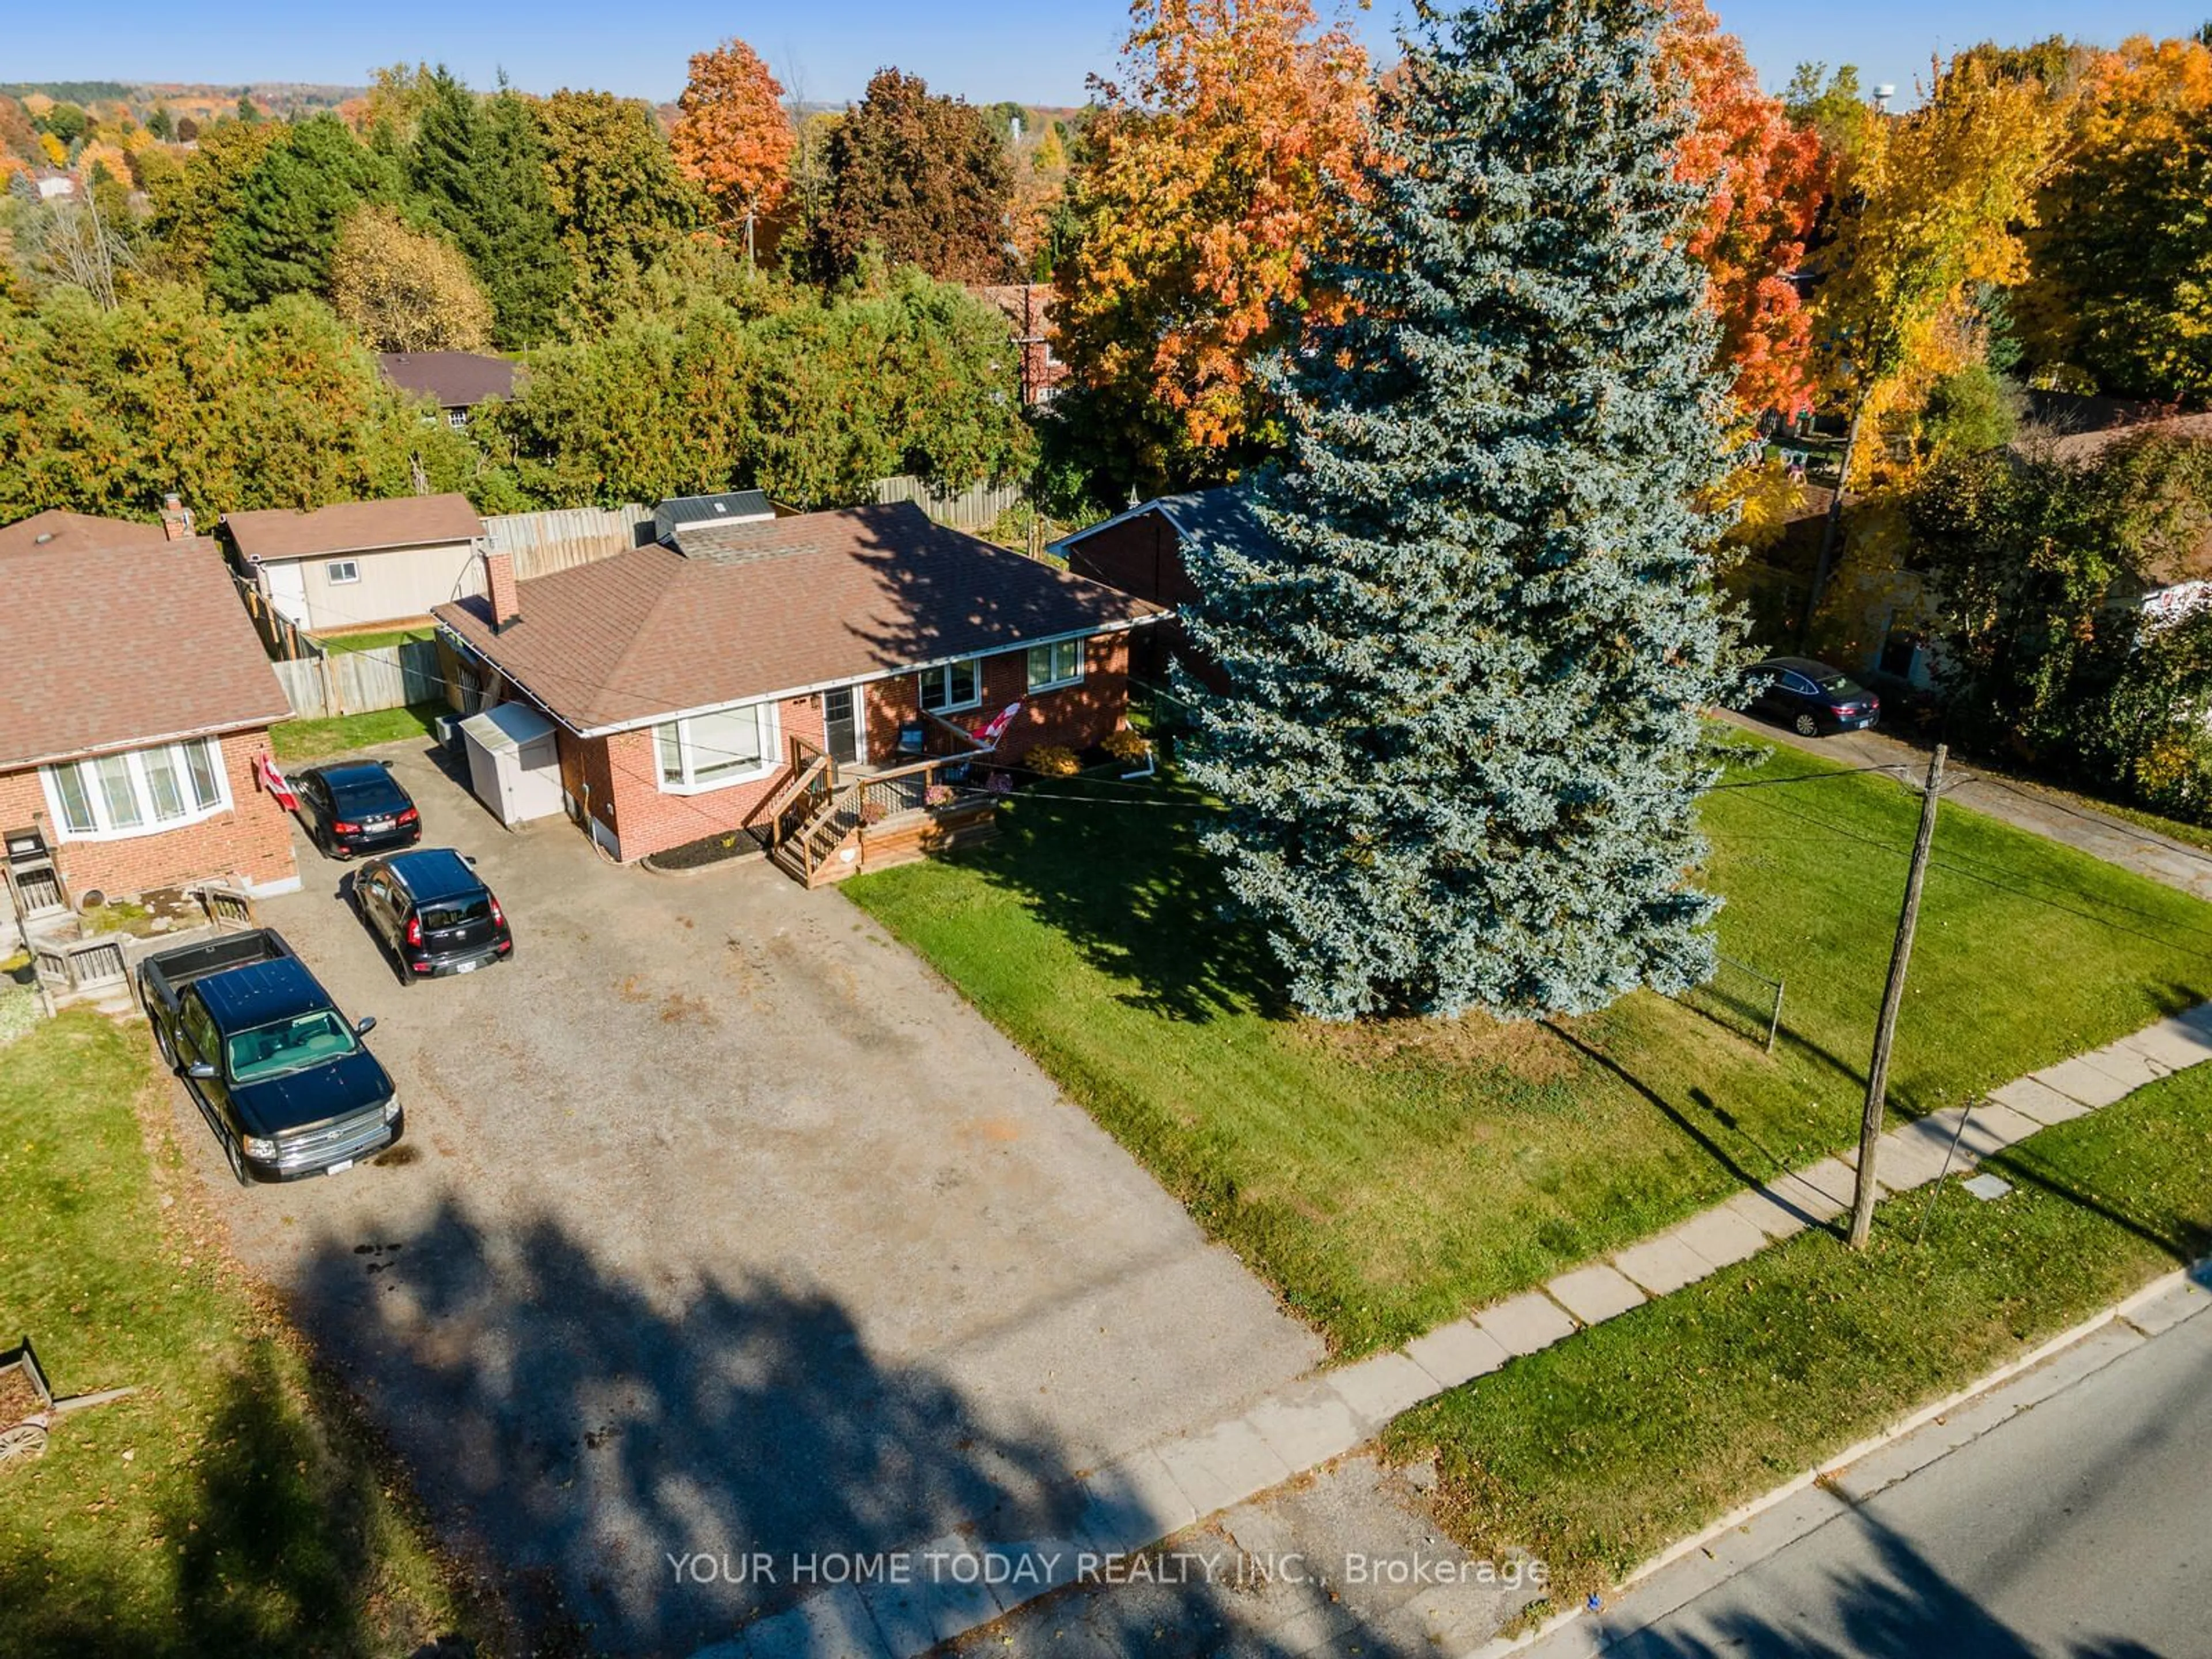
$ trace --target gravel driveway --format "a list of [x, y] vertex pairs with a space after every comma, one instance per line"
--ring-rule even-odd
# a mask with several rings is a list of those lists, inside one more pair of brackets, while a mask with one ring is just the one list
[[[1319, 1360], [1319, 1342], [1006, 1040], [833, 890], [810, 894], [760, 863], [680, 879], [610, 866], [558, 819], [509, 835], [414, 745], [385, 750], [424, 811], [428, 842], [472, 853], [515, 927], [515, 961], [465, 978], [403, 988], [337, 895], [343, 870], [299, 843], [307, 890], [263, 907], [349, 1012], [380, 1016], [372, 1043], [399, 1084], [410, 1133], [381, 1164], [283, 1188], [236, 1188], [179, 1088], [176, 1121], [250, 1267], [282, 1290], [393, 1438], [448, 1536], [487, 1554], [545, 1639], [570, 1622], [599, 1651], [679, 1654], [803, 1593], [782, 1565], [793, 1554], [912, 1547], [996, 1510], [1038, 1537], [1065, 1530], [1046, 1488], [1125, 1451], [1225, 1418]], [[776, 1557], [776, 1582], [678, 1583], [668, 1556]]]

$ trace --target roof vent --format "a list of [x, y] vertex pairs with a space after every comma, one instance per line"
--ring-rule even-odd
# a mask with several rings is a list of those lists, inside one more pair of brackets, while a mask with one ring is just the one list
[[40, 532], [33, 538], [33, 545], [44, 545], [56, 539], [56, 532], [50, 531]]

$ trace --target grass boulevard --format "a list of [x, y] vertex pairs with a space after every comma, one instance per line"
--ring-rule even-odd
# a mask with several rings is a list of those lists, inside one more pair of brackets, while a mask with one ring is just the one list
[[[846, 890], [951, 979], [1347, 1358], [1393, 1344], [1661, 1229], [1752, 1183], [1850, 1145], [1917, 802], [1890, 781], [1784, 754], [1731, 772], [1703, 805], [1723, 951], [1788, 986], [1774, 1054], [1680, 1003], [1641, 994], [1589, 1018], [1508, 1026], [1479, 1019], [1331, 1025], [1293, 1018], [1273, 994], [1261, 941], [1218, 915], [1222, 890], [1195, 837], [1206, 804], [1170, 779], [1146, 793], [1106, 783], [1067, 784], [1009, 808], [1001, 840], [971, 854], [859, 879]], [[1943, 809], [1891, 1082], [1892, 1105], [1914, 1115], [1962, 1103], [2013, 1077], [2122, 1035], [2212, 994], [2212, 910], [2192, 899], [1989, 818]], [[1110, 805], [1144, 799], [1183, 810]]]

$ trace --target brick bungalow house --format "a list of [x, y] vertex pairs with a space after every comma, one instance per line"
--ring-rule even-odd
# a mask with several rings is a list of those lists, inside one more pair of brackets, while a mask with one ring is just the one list
[[800, 827], [822, 830], [804, 872], [811, 882], [866, 866], [845, 843], [872, 824], [884, 836], [914, 817], [944, 772], [979, 745], [969, 732], [1018, 704], [993, 748], [1001, 765], [1042, 744], [1085, 749], [1125, 724], [1129, 632], [1162, 615], [1158, 607], [937, 524], [910, 502], [745, 522], [678, 525], [668, 544], [653, 545], [530, 580], [517, 581], [504, 555], [486, 556], [488, 595], [439, 606], [434, 616], [494, 700], [526, 700], [554, 722], [565, 805], [605, 849], [623, 862], [739, 830], [780, 847]]
[[258, 894], [299, 887], [286, 815], [255, 785], [254, 760], [267, 749], [266, 727], [289, 716], [289, 705], [214, 541], [191, 535], [181, 514], [166, 527], [49, 511], [0, 530], [0, 613], [23, 620], [9, 631], [9, 672], [0, 689], [0, 829], [9, 845], [15, 908], [47, 910], [98, 891], [112, 897], [208, 878], [234, 878]]

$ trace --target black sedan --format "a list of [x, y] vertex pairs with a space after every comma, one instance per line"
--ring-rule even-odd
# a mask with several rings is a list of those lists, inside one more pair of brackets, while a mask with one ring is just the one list
[[1871, 728], [1879, 722], [1880, 698], [1838, 670], [1814, 659], [1800, 657], [1779, 657], [1762, 660], [1747, 672], [1747, 683], [1751, 690], [1747, 710], [1776, 720], [1806, 736]]
[[462, 854], [446, 848], [425, 848], [367, 860], [351, 879], [351, 897], [361, 917], [392, 953], [404, 981], [466, 972], [512, 957], [514, 937], [498, 901]]
[[421, 840], [420, 813], [402, 785], [382, 763], [358, 763], [313, 768], [299, 774], [295, 781], [302, 826], [325, 855], [341, 860], [413, 846]]

